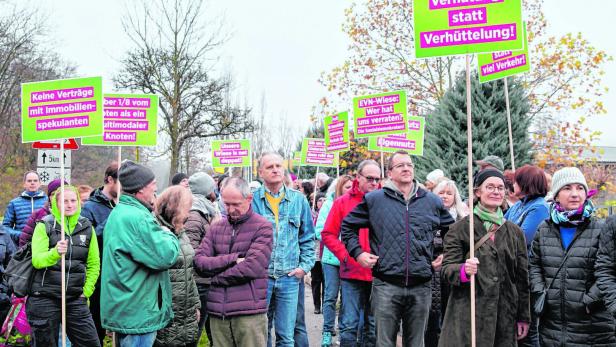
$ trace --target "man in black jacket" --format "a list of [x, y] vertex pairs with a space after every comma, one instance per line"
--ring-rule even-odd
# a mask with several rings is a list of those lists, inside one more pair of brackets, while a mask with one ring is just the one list
[[[433, 250], [432, 245], [435, 230], [453, 223], [453, 219], [439, 197], [419, 187], [414, 178], [414, 165], [408, 153], [400, 151], [393, 154], [388, 161], [388, 176], [390, 181], [386, 183], [383, 189], [366, 194], [360, 204], [343, 220], [341, 231], [343, 241], [349, 253], [364, 267], [371, 268], [374, 277], [371, 297], [375, 320], [377, 336], [376, 346], [395, 346], [398, 328], [402, 320], [404, 346], [424, 346], [424, 336], [431, 300], [431, 286]], [[370, 253], [363, 251], [360, 247], [358, 229], [369, 227]]]

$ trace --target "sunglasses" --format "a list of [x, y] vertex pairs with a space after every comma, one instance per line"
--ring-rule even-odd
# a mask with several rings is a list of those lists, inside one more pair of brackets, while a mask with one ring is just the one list
[[360, 174], [360, 176], [364, 177], [368, 182], [373, 182], [377, 184], [381, 181], [381, 178], [379, 177], [365, 176]]

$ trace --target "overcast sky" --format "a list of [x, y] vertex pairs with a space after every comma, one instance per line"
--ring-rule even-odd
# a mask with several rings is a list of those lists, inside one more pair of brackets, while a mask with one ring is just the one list
[[[312, 107], [326, 91], [316, 82], [321, 72], [329, 70], [344, 61], [348, 42], [341, 29], [344, 18], [344, 10], [352, 2], [337, 0], [287, 1], [279, 0], [256, 1], [236, 0], [215, 0], [208, 3], [208, 15], [219, 16], [224, 15], [228, 30], [234, 35], [226, 45], [217, 68], [232, 72], [238, 84], [238, 91], [254, 108], [258, 108], [262, 93], [266, 96], [268, 112], [275, 118], [287, 114], [297, 126], [305, 127], [309, 125], [308, 116]], [[119, 61], [130, 44], [121, 26], [121, 18], [125, 9], [124, 1], [116, 0], [97, 1], [67, 0], [44, 0], [31, 3], [41, 7], [47, 15], [54, 48], [63, 56], [78, 65], [78, 75], [100, 75], [104, 77], [107, 90], [112, 90], [111, 77], [119, 68]], [[616, 41], [608, 23], [612, 23], [616, 14], [616, 1], [598, 0], [585, 0], [582, 7], [579, 0], [545, 0], [545, 9], [550, 33], [558, 35], [581, 31], [592, 44], [616, 58]], [[604, 99], [609, 115], [592, 117], [589, 124], [594, 128], [602, 130], [604, 134], [598, 144], [616, 146], [616, 123], [613, 118], [616, 113], [616, 63], [612, 61], [606, 70], [605, 80], [611, 91]]]

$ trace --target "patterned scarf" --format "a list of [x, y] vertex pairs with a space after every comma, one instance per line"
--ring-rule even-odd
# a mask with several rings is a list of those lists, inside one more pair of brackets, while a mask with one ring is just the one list
[[490, 231], [493, 225], [501, 226], [505, 222], [501, 208], [499, 206], [495, 212], [490, 211], [486, 208], [479, 202], [475, 207], [473, 211], [478, 217], [482, 220], [483, 224], [487, 231]]
[[581, 224], [591, 217], [595, 210], [595, 206], [589, 198], [579, 208], [575, 210], [571, 210], [567, 211], [557, 202], [553, 202], [550, 207], [550, 215], [553, 222], [558, 225], [570, 225], [577, 226]]

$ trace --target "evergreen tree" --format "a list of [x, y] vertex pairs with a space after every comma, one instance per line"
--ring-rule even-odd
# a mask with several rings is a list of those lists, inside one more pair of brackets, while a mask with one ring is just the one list
[[[418, 181], [422, 182], [430, 171], [439, 168], [443, 170], [447, 176], [454, 180], [463, 196], [467, 196], [467, 125], [466, 102], [466, 78], [464, 72], [457, 76], [455, 85], [444, 96], [433, 114], [426, 116], [426, 134], [424, 150], [424, 156], [415, 158], [416, 164], [415, 174]], [[473, 160], [478, 160], [488, 155], [495, 155], [504, 160], [505, 169], [511, 168], [505, 98], [504, 81], [500, 80], [480, 84], [476, 73], [471, 76]], [[530, 124], [529, 104], [520, 81], [514, 78], [509, 78], [509, 94], [514, 150], [516, 167], [529, 163], [532, 159], [531, 146], [528, 129]], [[474, 173], [478, 169], [474, 166]]]

